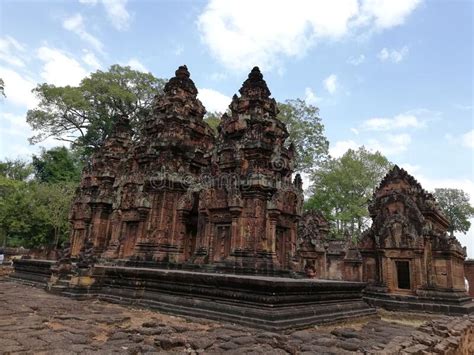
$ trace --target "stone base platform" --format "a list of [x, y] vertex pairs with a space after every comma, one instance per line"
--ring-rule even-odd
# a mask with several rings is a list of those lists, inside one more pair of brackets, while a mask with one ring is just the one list
[[[79, 299], [99, 299], [116, 303], [153, 308], [165, 313], [204, 318], [235, 323], [256, 328], [275, 331], [293, 328], [303, 328], [318, 324], [325, 324], [376, 315], [376, 310], [361, 299], [365, 283], [323, 280], [284, 278], [208, 273], [174, 270], [95, 265], [87, 277], [71, 277], [68, 286], [61, 282], [60, 294]], [[15, 279], [40, 279], [49, 263], [44, 261], [23, 260], [14, 264], [17, 271], [13, 274]], [[32, 275], [35, 265], [41, 275]], [[58, 293], [58, 288], [51, 288], [54, 292]]]
[[424, 290], [418, 290], [415, 295], [387, 293], [385, 288], [381, 287], [368, 287], [364, 292], [364, 300], [371, 305], [375, 307], [380, 307], [394, 311], [412, 311], [432, 313], [438, 313], [452, 315], [457, 315], [474, 314], [474, 301], [464, 292]]
[[204, 317], [216, 320], [233, 322], [248, 326], [271, 330], [306, 327], [316, 324], [331, 323], [358, 317], [375, 315], [375, 309], [368, 306], [361, 298], [365, 283], [319, 280], [282, 278], [191, 272], [187, 271], [103, 266], [95, 266], [93, 276], [96, 280], [95, 287], [97, 296], [108, 301], [146, 306], [166, 312], [197, 317]]
[[45, 286], [50, 279], [52, 273], [51, 270], [51, 266], [54, 265], [55, 261], [46, 260], [26, 259], [18, 259], [13, 261], [13, 265], [14, 271], [8, 276], [12, 279], [23, 282], [23, 283], [38, 286]]

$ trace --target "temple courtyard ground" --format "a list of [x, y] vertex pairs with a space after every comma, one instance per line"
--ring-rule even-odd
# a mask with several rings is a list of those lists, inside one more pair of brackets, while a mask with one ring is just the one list
[[468, 354], [474, 347], [473, 331], [474, 327], [474, 317], [453, 317], [379, 312], [380, 318], [373, 318], [345, 324], [318, 327], [279, 334], [243, 327], [238, 325], [193, 318], [185, 318], [98, 301], [79, 301], [47, 293], [42, 289], [13, 282], [6, 277], [0, 277], [0, 354], [150, 354], [154, 353], [193, 354], [311, 354], [336, 354], [367, 353], [380, 354], [403, 353], [420, 354], [443, 353], [447, 354], [462, 353]]

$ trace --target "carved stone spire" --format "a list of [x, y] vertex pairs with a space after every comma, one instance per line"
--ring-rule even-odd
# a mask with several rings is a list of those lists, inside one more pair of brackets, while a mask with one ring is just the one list
[[271, 93], [267, 86], [262, 74], [261, 74], [260, 70], [256, 65], [249, 74], [242, 87], [239, 91], [242, 96], [250, 99], [255, 98], [260, 98], [267, 99], [270, 97]]
[[393, 182], [397, 180], [404, 180], [414, 188], [418, 188], [421, 192], [423, 190], [421, 186], [418, 181], [405, 170], [397, 165], [394, 165], [394, 166], [387, 174], [382, 180], [379, 186], [379, 190], [380, 189], [384, 186]]
[[[153, 113], [147, 119], [146, 130], [153, 129], [150, 127], [157, 123], [156, 116], [163, 116], [163, 123], [168, 120], [164, 117], [171, 115], [178, 116], [186, 121], [193, 120], [197, 120], [201, 121], [206, 111], [200, 100], [197, 97], [198, 91], [194, 83], [190, 78], [190, 74], [186, 65], [182, 65], [175, 72], [175, 76], [169, 79], [164, 88], [164, 94], [156, 96], [153, 106]], [[168, 129], [171, 127], [162, 127], [158, 130]]]
[[165, 86], [164, 91], [167, 94], [172, 96], [176, 94], [176, 90], [182, 90], [191, 95], [196, 97], [198, 92], [196, 87], [194, 83], [190, 78], [190, 74], [186, 65], [182, 65], [175, 72], [175, 77], [172, 77]]

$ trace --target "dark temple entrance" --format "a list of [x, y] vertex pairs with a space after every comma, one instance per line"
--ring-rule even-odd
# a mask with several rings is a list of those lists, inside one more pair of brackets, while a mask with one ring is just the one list
[[410, 272], [409, 261], [395, 261], [397, 272], [398, 289], [411, 289], [410, 280]]

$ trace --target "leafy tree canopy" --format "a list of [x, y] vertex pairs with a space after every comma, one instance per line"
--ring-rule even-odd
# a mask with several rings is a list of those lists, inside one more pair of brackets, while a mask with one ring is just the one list
[[20, 159], [12, 160], [7, 159], [4, 161], [0, 161], [0, 176], [10, 179], [20, 181], [24, 181], [33, 174], [33, 169], [32, 165], [28, 162]]
[[45, 184], [33, 181], [27, 182], [13, 180], [0, 176], [0, 245], [7, 246], [21, 246], [29, 248], [35, 248], [43, 246], [55, 247], [68, 237], [68, 214], [76, 183], [67, 183]]
[[77, 152], [70, 150], [65, 147], [56, 147], [48, 150], [43, 149], [39, 156], [33, 155], [32, 159], [32, 163], [37, 181], [45, 183], [72, 182], [79, 182], [81, 174], [82, 166], [80, 159]]
[[286, 103], [278, 103], [278, 107], [280, 111], [278, 118], [285, 123], [289, 133], [288, 144], [293, 143], [295, 146], [296, 155], [295, 170], [299, 172], [310, 172], [325, 162], [328, 158], [328, 151], [329, 143], [324, 134], [324, 127], [319, 116], [319, 110], [317, 107], [307, 104], [304, 100], [298, 99], [284, 101]]
[[319, 209], [333, 224], [333, 235], [342, 237], [346, 232], [356, 237], [366, 228], [369, 216], [367, 207], [373, 191], [391, 167], [391, 163], [379, 152], [373, 153], [362, 147], [357, 150], [349, 150], [341, 157], [337, 159], [330, 159], [312, 174], [312, 195], [305, 205], [305, 209]]
[[222, 115], [222, 113], [216, 112], [207, 112], [204, 118], [204, 121], [208, 123], [210, 127], [214, 130], [215, 135], [217, 135], [217, 128], [220, 122]]
[[38, 143], [49, 137], [69, 142], [75, 147], [84, 147], [83, 153], [87, 155], [100, 146], [108, 135], [113, 125], [114, 119], [119, 116], [126, 115], [131, 119], [132, 126], [136, 128], [149, 113], [154, 96], [162, 92], [165, 81], [155, 77], [150, 73], [145, 73], [134, 70], [127, 66], [112, 65], [107, 72], [99, 70], [82, 80], [78, 87], [69, 86], [61, 87], [45, 83], [39, 85], [33, 90], [40, 100], [39, 107], [27, 112], [27, 121], [36, 132], [36, 135], [30, 138], [30, 143]]
[[449, 221], [450, 225], [448, 230], [453, 237], [454, 232], [461, 232], [465, 234], [469, 229], [471, 225], [469, 218], [474, 217], [474, 207], [470, 205], [469, 195], [460, 189], [444, 188], [435, 188], [434, 195], [440, 207]]

